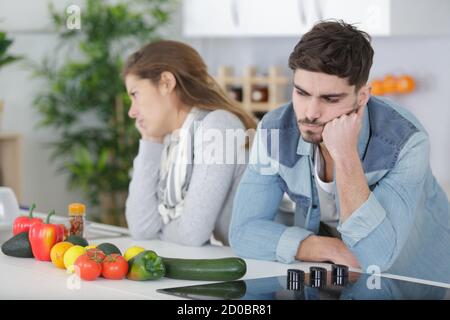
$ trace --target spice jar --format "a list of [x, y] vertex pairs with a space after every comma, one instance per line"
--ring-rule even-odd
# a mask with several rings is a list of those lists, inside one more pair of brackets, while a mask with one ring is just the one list
[[228, 92], [229, 97], [236, 101], [241, 102], [242, 102], [242, 97], [243, 91], [242, 87], [238, 86], [232, 86], [227, 89], [227, 94]]
[[267, 102], [268, 100], [268, 87], [266, 86], [253, 86], [251, 94], [251, 101], [254, 102]]
[[84, 204], [78, 203], [73, 203], [68, 206], [69, 214], [70, 229], [69, 234], [71, 235], [75, 235], [81, 237], [83, 237], [84, 228], [85, 222], [85, 218], [86, 208]]

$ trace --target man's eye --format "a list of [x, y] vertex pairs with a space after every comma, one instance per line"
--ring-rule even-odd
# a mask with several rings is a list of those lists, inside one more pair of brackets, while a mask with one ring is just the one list
[[296, 90], [296, 93], [302, 96], [306, 96], [306, 94], [302, 91]]
[[338, 103], [339, 101], [339, 99], [336, 99], [325, 97], [324, 100], [329, 103]]

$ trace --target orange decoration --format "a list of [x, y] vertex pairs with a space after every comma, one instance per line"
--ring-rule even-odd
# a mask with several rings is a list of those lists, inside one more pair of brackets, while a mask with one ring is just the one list
[[396, 91], [403, 94], [405, 93], [409, 93], [415, 90], [415, 82], [413, 78], [411, 76], [407, 75], [404, 75], [400, 77], [399, 78], [397, 81]]
[[385, 92], [384, 91], [383, 81], [379, 80], [373, 80], [371, 83], [371, 93], [372, 95], [376, 95], [381, 96], [379, 95], [384, 95]]
[[388, 94], [395, 93], [397, 89], [397, 79], [392, 75], [386, 75], [384, 79], [383, 80], [383, 89], [385, 94]]

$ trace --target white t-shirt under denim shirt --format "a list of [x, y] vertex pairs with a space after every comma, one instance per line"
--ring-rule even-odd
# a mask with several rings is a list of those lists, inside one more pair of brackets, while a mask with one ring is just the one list
[[328, 231], [332, 236], [336, 237], [340, 237], [337, 227], [339, 222], [339, 213], [337, 209], [335, 201], [336, 195], [336, 185], [335, 181], [329, 182], [323, 182], [325, 174], [324, 169], [325, 165], [324, 160], [319, 149], [319, 147], [315, 147], [314, 163], [315, 171], [315, 178], [318, 194], [320, 207], [321, 217], [321, 222], [327, 226]]

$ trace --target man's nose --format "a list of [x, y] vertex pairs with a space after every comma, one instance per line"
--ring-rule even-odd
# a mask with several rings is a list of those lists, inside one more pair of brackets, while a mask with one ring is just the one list
[[321, 115], [321, 111], [320, 106], [317, 99], [314, 98], [310, 100], [308, 105], [306, 111], [305, 115], [307, 119], [314, 120], [318, 119]]

